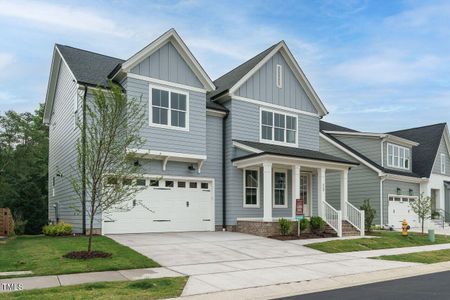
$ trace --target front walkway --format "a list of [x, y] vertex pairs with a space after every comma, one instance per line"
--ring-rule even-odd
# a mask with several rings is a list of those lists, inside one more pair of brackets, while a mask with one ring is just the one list
[[170, 277], [179, 277], [183, 275], [163, 267], [159, 268], [136, 269], [113, 271], [95, 272], [57, 275], [44, 276], [24, 277], [5, 279], [0, 279], [0, 293], [9, 291], [7, 287], [11, 286], [16, 288], [20, 285], [26, 290], [40, 288], [46, 288], [82, 284], [87, 283], [102, 282], [121, 281], [147, 279]]
[[353, 253], [335, 254], [328, 254], [290, 242], [286, 242], [244, 234], [229, 232], [191, 232], [189, 233], [138, 234], [115, 235], [109, 236], [115, 240], [128, 246], [176, 272], [190, 276], [182, 295], [184, 296], [225, 291], [313, 280], [323, 280], [339, 276], [372, 272], [413, 266], [418, 264], [400, 262], [376, 260], [352, 256]]

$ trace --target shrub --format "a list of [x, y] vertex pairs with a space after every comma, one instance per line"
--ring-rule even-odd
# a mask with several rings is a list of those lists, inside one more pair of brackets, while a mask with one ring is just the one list
[[25, 232], [25, 227], [28, 222], [27, 220], [24, 220], [20, 218], [16, 218], [14, 221], [14, 233], [17, 235], [23, 235]]
[[309, 224], [309, 220], [305, 218], [304, 218], [300, 220], [300, 231], [302, 232], [306, 230], [307, 228], [308, 230]]
[[279, 223], [281, 236], [282, 235], [284, 236], [289, 234], [291, 229], [291, 225], [292, 225], [291, 221], [283, 218], [282, 218], [278, 221]]
[[366, 199], [365, 201], [364, 199], [363, 205], [359, 208], [365, 212], [365, 230], [369, 232], [371, 232], [373, 224], [373, 220], [374, 220], [376, 214], [376, 210], [371, 207], [370, 203], [370, 199]]
[[45, 235], [50, 236], [62, 236], [71, 235], [72, 233], [72, 225], [62, 222], [60, 222], [56, 224], [52, 224], [44, 226], [42, 230]]
[[313, 216], [310, 218], [310, 222], [311, 230], [315, 233], [322, 233], [325, 229], [325, 222], [321, 217], [317, 216]]

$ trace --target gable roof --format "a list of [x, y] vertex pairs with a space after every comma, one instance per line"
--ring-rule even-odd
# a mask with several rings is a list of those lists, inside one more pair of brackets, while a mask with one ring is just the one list
[[447, 125], [446, 123], [440, 123], [436, 124], [430, 125], [420, 127], [389, 132], [390, 134], [418, 142], [421, 144], [413, 148], [412, 155], [413, 160], [412, 165], [413, 171], [423, 177], [430, 177], [431, 173], [440, 143]]
[[[188, 65], [203, 85], [207, 91], [211, 91], [215, 90], [215, 85], [189, 49], [181, 38], [178, 34], [175, 29], [171, 28], [155, 40], [139, 51], [121, 64], [121, 68], [115, 70], [117, 75], [117, 71], [121, 70], [126, 72], [130, 70], [140, 62], [147, 57], [156, 51], [168, 42], [171, 42], [178, 52]], [[115, 74], [110, 74], [110, 77], [114, 77]]]
[[278, 52], [282, 55], [286, 62], [290, 67], [294, 75], [321, 117], [329, 113], [313, 88], [284, 41], [282, 41], [265, 50], [246, 62], [237, 67], [214, 81], [217, 86], [217, 90], [210, 94], [210, 98], [214, 100], [220, 96], [228, 93], [232, 94], [254, 74], [272, 57]]
[[125, 60], [93, 52], [72, 47], [64, 45], [56, 44], [55, 46], [72, 72], [77, 82], [81, 84], [86, 84], [92, 86], [98, 86], [107, 87], [108, 75], [116, 66]]
[[295, 147], [283, 146], [255, 142], [239, 140], [232, 140], [250, 148], [256, 149], [260, 151], [247, 155], [246, 155], [232, 159], [232, 161], [237, 161], [249, 158], [266, 154], [293, 157], [315, 160], [339, 163], [351, 165], [358, 165], [359, 163], [354, 162], [314, 150], [304, 149]]
[[352, 129], [338, 125], [320, 120], [320, 130], [325, 131], [332, 131], [351, 132], [359, 132], [356, 130]]

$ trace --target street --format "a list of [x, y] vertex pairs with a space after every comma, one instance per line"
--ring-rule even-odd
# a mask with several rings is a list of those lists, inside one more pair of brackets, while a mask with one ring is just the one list
[[324, 300], [337, 299], [356, 300], [363, 299], [367, 300], [392, 299], [399, 300], [446, 299], [450, 299], [450, 271], [435, 273], [431, 274], [401, 279], [377, 283], [316, 293], [283, 298], [285, 300]]

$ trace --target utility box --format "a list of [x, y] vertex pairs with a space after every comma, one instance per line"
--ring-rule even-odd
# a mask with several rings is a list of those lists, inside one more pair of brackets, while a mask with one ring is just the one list
[[0, 236], [6, 236], [13, 235], [14, 233], [14, 222], [13, 217], [9, 208], [0, 208]]

